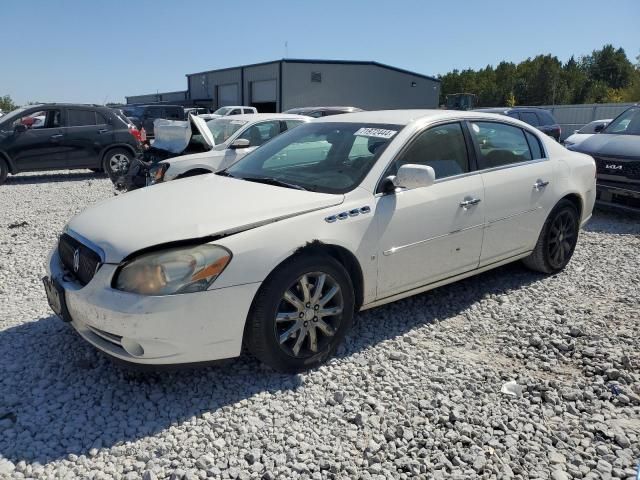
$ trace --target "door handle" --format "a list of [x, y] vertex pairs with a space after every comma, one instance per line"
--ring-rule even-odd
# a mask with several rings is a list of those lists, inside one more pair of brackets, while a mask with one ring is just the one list
[[103, 134], [109, 132], [109, 130], [107, 129], [102, 129], [98, 130], [98, 132], [99, 134]]
[[534, 183], [533, 188], [536, 190], [540, 190], [548, 186], [549, 182], [550, 181], [544, 181], [539, 179]]
[[61, 134], [55, 134], [50, 137], [52, 140], [53, 138], [53, 140], [62, 138], [65, 135]]
[[476, 205], [480, 203], [481, 199], [477, 198], [469, 198], [464, 200], [459, 204], [462, 208], [466, 210], [470, 207]]

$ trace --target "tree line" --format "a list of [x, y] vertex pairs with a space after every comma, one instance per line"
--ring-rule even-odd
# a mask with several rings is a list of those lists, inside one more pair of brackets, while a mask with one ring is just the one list
[[527, 59], [517, 64], [504, 61], [494, 67], [490, 65], [478, 70], [469, 69], [452, 71], [438, 77], [441, 81], [441, 92], [440, 105], [445, 104], [445, 95], [456, 93], [472, 93], [477, 95], [478, 106], [488, 107], [495, 106], [573, 104], [592, 103], [629, 102], [640, 101], [640, 54], [637, 58], [637, 63], [633, 64], [628, 58], [624, 50], [609, 44], [587, 55], [577, 58], [573, 56], [564, 64], [555, 56], [549, 54]]

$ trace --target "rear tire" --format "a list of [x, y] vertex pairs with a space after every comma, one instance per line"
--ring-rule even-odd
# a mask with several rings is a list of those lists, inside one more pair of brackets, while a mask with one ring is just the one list
[[523, 259], [523, 263], [529, 268], [536, 271], [549, 274], [556, 273], [564, 269], [571, 259], [577, 243], [579, 228], [579, 215], [575, 206], [572, 202], [562, 199], [554, 208], [546, 220], [534, 249], [530, 256]]
[[114, 148], [105, 153], [103, 161], [103, 170], [107, 173], [111, 180], [115, 182], [120, 177], [127, 173], [132, 161], [133, 157], [132, 153], [126, 149], [122, 148]]
[[352, 282], [347, 272], [341, 264], [329, 256], [301, 254], [277, 268], [261, 286], [252, 304], [245, 329], [245, 343], [251, 353], [264, 363], [281, 372], [294, 373], [318, 366], [332, 356], [352, 326], [354, 313], [355, 297]]
[[0, 158], [0, 185], [2, 185], [6, 181], [9, 172], [7, 163], [4, 159]]

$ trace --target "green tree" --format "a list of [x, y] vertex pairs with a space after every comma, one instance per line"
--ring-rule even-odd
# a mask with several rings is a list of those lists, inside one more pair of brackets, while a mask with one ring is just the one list
[[627, 88], [632, 84], [634, 68], [627, 57], [625, 51], [621, 48], [616, 49], [610, 44], [605, 46], [600, 50], [594, 50], [591, 55], [585, 58], [586, 61], [590, 79], [596, 82], [604, 82], [610, 88], [616, 89]]
[[16, 106], [9, 95], [5, 95], [5, 96], [0, 97], [0, 110], [4, 111], [5, 113], [9, 112], [13, 110], [18, 107]]

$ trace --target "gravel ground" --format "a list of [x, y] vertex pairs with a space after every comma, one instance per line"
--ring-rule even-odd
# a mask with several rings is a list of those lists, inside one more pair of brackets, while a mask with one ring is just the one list
[[565, 272], [552, 277], [533, 274], [516, 264], [358, 315], [359, 322], [338, 357], [317, 371], [295, 376], [277, 375], [246, 356], [221, 366], [161, 374], [132, 373], [114, 366], [50, 313], [40, 284], [44, 259], [66, 221], [85, 206], [113, 194], [109, 180], [85, 173], [54, 173], [12, 177], [0, 190], [0, 478], [122, 478], [126, 479], [265, 478], [551, 478], [634, 479], [640, 452], [640, 311], [640, 219], [599, 211], [581, 236], [574, 258]]

